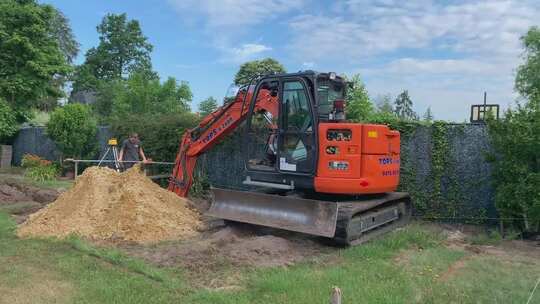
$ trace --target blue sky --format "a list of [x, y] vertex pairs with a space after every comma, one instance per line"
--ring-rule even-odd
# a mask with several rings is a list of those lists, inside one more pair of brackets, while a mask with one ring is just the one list
[[422, 115], [430, 105], [436, 118], [462, 122], [468, 118], [471, 104], [481, 102], [484, 90], [488, 92], [488, 101], [506, 107], [514, 102], [518, 96], [513, 92], [514, 71], [521, 61], [522, 51], [519, 38], [531, 25], [540, 25], [540, 1], [524, 0], [485, 1], [379, 0], [321, 1], [293, 0], [146, 0], [114, 1], [42, 0], [60, 9], [69, 18], [76, 37], [82, 46], [77, 62], [84, 62], [84, 52], [98, 43], [96, 27], [106, 13], [127, 13], [129, 18], [139, 19], [144, 33], [155, 47], [152, 55], [154, 68], [163, 78], [170, 76], [189, 82], [194, 95], [192, 107], [195, 111], [199, 102], [211, 95], [221, 100], [241, 63], [248, 60], [272, 57], [282, 62], [289, 72], [308, 69], [349, 74], [360, 73], [373, 100], [378, 100], [383, 94], [390, 94], [394, 98], [403, 89], [409, 90], [416, 111]]

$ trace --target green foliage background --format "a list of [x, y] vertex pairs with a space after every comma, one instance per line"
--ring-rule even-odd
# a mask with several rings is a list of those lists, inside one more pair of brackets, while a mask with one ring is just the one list
[[146, 155], [156, 161], [174, 161], [178, 150], [181, 137], [185, 130], [196, 126], [198, 122], [198, 116], [192, 113], [186, 112], [185, 113], [163, 114], [129, 115], [112, 121], [112, 128], [113, 134], [121, 140], [126, 139], [130, 133], [137, 132], [142, 140], [142, 145]]
[[58, 37], [54, 34], [56, 30], [54, 26], [58, 13], [52, 6], [30, 1], [0, 0], [0, 7], [0, 61], [0, 96], [4, 97], [12, 108], [21, 108], [25, 109], [31, 107], [33, 102], [45, 95], [60, 95], [58, 88], [52, 84], [52, 77], [65, 76], [72, 70], [66, 58], [60, 47]]
[[65, 106], [58, 108], [53, 112], [47, 125], [46, 133], [54, 140], [58, 147], [62, 152], [64, 157], [69, 157], [80, 158], [94, 151], [97, 142], [96, 137], [97, 125], [91, 110], [88, 106], [81, 104], [69, 104]]
[[532, 27], [522, 38], [522, 42], [525, 49], [524, 57], [525, 61], [517, 70], [515, 87], [524, 99], [513, 108], [507, 111], [504, 118], [500, 120], [493, 120], [489, 122], [491, 138], [495, 152], [490, 158], [494, 166], [494, 183], [496, 187], [495, 203], [503, 217], [510, 218], [505, 222], [526, 231], [539, 232], [540, 228], [540, 28]]
[[212, 97], [208, 97], [208, 98], [200, 102], [199, 107], [199, 112], [201, 116], [202, 117], [203, 117], [211, 113], [218, 108], [218, 104], [216, 99]]
[[16, 114], [9, 105], [6, 101], [0, 98], [0, 142], [5, 142], [12, 136], [16, 133], [18, 129], [17, 124], [16, 118]]
[[238, 72], [236, 73], [234, 81], [237, 86], [247, 85], [254, 76], [267, 74], [275, 72], [276, 73], [285, 73], [286, 71], [285, 67], [280, 63], [276, 60], [272, 58], [267, 58], [260, 60], [255, 60], [247, 62], [241, 65]]

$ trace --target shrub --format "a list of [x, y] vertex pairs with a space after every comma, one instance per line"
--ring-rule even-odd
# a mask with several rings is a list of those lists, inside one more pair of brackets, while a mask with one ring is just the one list
[[16, 112], [9, 106], [7, 102], [0, 98], [0, 141], [4, 141], [15, 134], [18, 129]]
[[27, 169], [30, 168], [37, 167], [45, 163], [43, 162], [48, 160], [45, 160], [36, 155], [30, 154], [25, 154], [22, 159], [21, 164], [22, 167]]
[[54, 140], [58, 147], [62, 152], [64, 156], [79, 158], [93, 152], [97, 142], [96, 137], [97, 128], [96, 121], [92, 115], [91, 109], [85, 105], [76, 103], [74, 104], [69, 104], [63, 107], [59, 107], [53, 112], [47, 125], [47, 134]]
[[59, 167], [54, 164], [50, 161], [42, 158], [38, 156], [31, 154], [25, 154], [21, 162], [22, 167], [26, 168], [25, 176], [35, 181], [40, 182], [51, 180], [55, 179], [59, 172]]
[[59, 173], [59, 168], [55, 165], [49, 162], [49, 165], [33, 167], [29, 168], [26, 172], [25, 175], [34, 181], [38, 182], [42, 182], [52, 180], [56, 178]]
[[181, 137], [185, 130], [196, 126], [199, 118], [192, 113], [186, 112], [187, 113], [169, 114], [159, 114], [131, 115], [118, 119], [112, 121], [112, 127], [114, 135], [121, 139], [126, 139], [130, 133], [134, 132], [138, 133], [143, 143], [142, 146], [147, 157], [157, 161], [174, 161], [178, 150]]
[[490, 134], [495, 152], [490, 158], [494, 166], [493, 172], [496, 189], [495, 203], [503, 218], [515, 218], [520, 220], [507, 221], [526, 231], [540, 231], [540, 184], [539, 159], [540, 143], [539, 139], [540, 129], [540, 110], [531, 103], [525, 106], [521, 106], [514, 110], [507, 111], [504, 119], [489, 122]]
[[491, 158], [494, 163], [494, 177], [496, 189], [495, 203], [503, 217], [520, 219], [509, 222], [530, 233], [540, 231], [540, 118], [540, 83], [538, 75], [540, 74], [540, 28], [532, 27], [522, 38], [524, 49], [524, 63], [518, 67], [515, 84], [516, 91], [523, 97], [524, 102], [507, 111], [504, 118], [498, 121], [489, 121], [490, 133], [495, 153]]

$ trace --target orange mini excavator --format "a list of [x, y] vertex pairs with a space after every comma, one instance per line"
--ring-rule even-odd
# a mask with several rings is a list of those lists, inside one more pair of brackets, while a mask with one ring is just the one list
[[184, 133], [168, 188], [182, 197], [187, 196], [193, 180], [193, 173], [198, 157], [240, 126], [243, 133], [242, 155], [244, 156], [245, 178], [244, 183], [252, 190], [244, 191], [213, 188], [213, 200], [207, 214], [219, 218], [295, 231], [332, 238], [341, 244], [358, 244], [378, 235], [404, 225], [409, 221], [411, 213], [410, 195], [396, 191], [399, 182], [400, 164], [400, 134], [384, 125], [353, 123], [347, 122], [345, 116], [345, 101], [347, 81], [333, 73], [319, 73], [311, 71], [289, 74], [276, 74], [254, 77], [249, 84], [241, 88], [225, 100], [224, 105], [203, 119], [198, 126]]

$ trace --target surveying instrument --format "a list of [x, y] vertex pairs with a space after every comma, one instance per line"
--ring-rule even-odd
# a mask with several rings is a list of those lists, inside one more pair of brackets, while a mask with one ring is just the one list
[[112, 153], [113, 160], [115, 168], [117, 172], [120, 172], [120, 164], [118, 148], [118, 142], [116, 138], [110, 138], [108, 141], [108, 147], [103, 156], [100, 160], [98, 164], [99, 167], [101, 164], [109, 154], [110, 153]]

